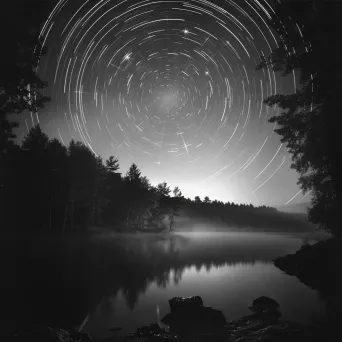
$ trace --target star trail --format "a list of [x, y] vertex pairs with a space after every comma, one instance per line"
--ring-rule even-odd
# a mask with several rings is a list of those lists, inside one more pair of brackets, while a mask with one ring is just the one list
[[154, 183], [165, 180], [169, 185], [178, 185], [186, 196], [208, 196], [212, 199], [267, 205], [283, 204], [304, 199], [296, 183], [298, 177], [290, 168], [290, 155], [273, 130], [275, 126], [267, 121], [279, 111], [262, 103], [265, 98], [280, 92], [291, 93], [296, 89], [296, 74], [283, 78], [270, 68], [256, 71], [261, 56], [267, 56], [277, 45], [278, 37], [267, 23], [274, 9], [270, 0], [231, 1], [117, 1], [109, 0], [89, 1], [61, 0], [56, 5], [42, 28], [40, 35], [49, 49], [47, 56], [43, 57], [39, 69], [40, 78], [48, 81], [52, 99], [47, 129], [64, 143], [72, 138], [83, 141], [95, 154], [105, 157], [112, 155], [118, 157], [123, 170], [135, 161], [146, 176]]

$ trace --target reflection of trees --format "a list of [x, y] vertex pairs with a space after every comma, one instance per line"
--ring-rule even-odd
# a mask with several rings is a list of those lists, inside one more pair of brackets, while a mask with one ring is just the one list
[[161, 287], [166, 287], [169, 282], [179, 283], [186, 269], [194, 266], [198, 271], [204, 266], [209, 270], [213, 267], [236, 264], [240, 262], [253, 262], [258, 258], [252, 254], [244, 258], [233, 253], [225, 245], [207, 248], [203, 245], [194, 247], [189, 239], [178, 235], [165, 235], [146, 236], [142, 238], [132, 236], [128, 237], [124, 235], [111, 238], [83, 241], [67, 246], [54, 242], [54, 248], [47, 244], [39, 253], [35, 247], [20, 258], [17, 264], [17, 271], [20, 275], [15, 290], [12, 294], [13, 302], [13, 308], [21, 307], [20, 315], [24, 322], [29, 316], [32, 320], [51, 324], [55, 324], [63, 328], [80, 325], [86, 316], [97, 308], [101, 302], [100, 312], [108, 312], [113, 310], [111, 300], [120, 290], [129, 309], [134, 309], [137, 304], [139, 295], [145, 292], [151, 282]]
[[178, 285], [181, 280], [184, 270], [185, 269], [175, 269], [174, 272], [174, 276], [173, 280], [176, 285]]
[[[180, 253], [179, 246], [185, 247], [186, 252], [191, 246], [189, 239], [178, 235], [171, 235], [167, 236], [161, 235], [159, 236], [152, 236], [142, 240], [135, 239], [130, 240], [130, 247], [120, 248], [125, 245], [119, 241], [109, 241], [107, 247], [105, 241], [100, 241], [98, 252], [101, 253], [101, 260], [105, 260], [108, 264], [104, 269], [108, 272], [104, 277], [107, 289], [121, 289], [124, 298], [128, 307], [133, 310], [137, 303], [140, 294], [144, 293], [149, 285], [154, 282], [157, 286], [165, 288], [171, 280], [177, 285], [181, 280], [182, 276], [187, 268], [194, 267], [199, 270], [204, 266], [208, 272], [212, 267], [231, 266], [242, 263], [252, 265], [258, 260], [262, 260], [252, 253], [248, 256], [241, 257], [230, 250], [223, 244], [220, 246], [211, 245], [211, 249], [201, 246], [190, 253]], [[263, 260], [269, 260], [266, 255]]]

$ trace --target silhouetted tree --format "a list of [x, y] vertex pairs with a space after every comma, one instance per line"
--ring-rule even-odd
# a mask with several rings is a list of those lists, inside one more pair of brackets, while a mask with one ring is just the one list
[[208, 204], [212, 202], [211, 201], [208, 196], [205, 196], [205, 197], [203, 202]]
[[42, 131], [39, 125], [37, 125], [30, 129], [30, 130], [23, 140], [21, 146], [24, 150], [27, 150], [37, 155], [42, 155], [44, 152], [49, 140], [49, 137], [44, 133]]
[[180, 190], [178, 187], [175, 187], [173, 191], [174, 196], [173, 197], [169, 197], [169, 208], [170, 206], [168, 217], [169, 215], [169, 230], [171, 233], [174, 224], [175, 222], [175, 217], [180, 215], [180, 211], [179, 213], [181, 207], [184, 203], [184, 199]]
[[31, 202], [26, 204], [31, 209], [29, 213], [27, 213], [29, 219], [27, 221], [28, 224], [27, 229], [33, 228], [35, 224], [35, 229], [42, 230], [47, 223], [47, 218], [49, 206], [49, 192], [51, 179], [49, 178], [50, 174], [49, 165], [47, 161], [47, 148], [49, 140], [48, 136], [44, 133], [42, 131], [39, 125], [37, 125], [30, 130], [23, 140], [21, 146], [26, 159], [25, 170], [26, 175], [24, 179], [27, 184], [22, 186], [26, 188], [26, 195], [23, 194], [28, 200], [27, 195], [30, 194]]
[[182, 197], [182, 193], [180, 189], [179, 190], [178, 186], [176, 186], [173, 191], [174, 198], [175, 197]]
[[262, 57], [262, 61], [258, 68], [272, 67], [276, 71], [281, 71], [283, 76], [290, 74], [293, 70], [300, 70], [300, 88], [290, 95], [278, 94], [268, 97], [264, 102], [270, 106], [276, 105], [284, 111], [277, 116], [273, 116], [269, 121], [280, 126], [274, 131], [283, 137], [280, 141], [287, 144], [288, 149], [292, 156], [292, 168], [299, 172], [300, 176], [298, 184], [304, 192], [312, 191], [312, 204], [308, 211], [310, 222], [318, 223], [320, 227], [337, 235], [342, 235], [339, 222], [339, 209], [341, 205], [341, 189], [339, 160], [342, 154], [342, 146], [339, 140], [340, 127], [336, 125], [336, 121], [342, 109], [342, 85], [341, 81], [342, 69], [339, 56], [336, 52], [336, 47], [340, 45], [340, 35], [342, 24], [340, 17], [340, 3], [321, 0], [319, 1], [301, 2], [285, 1], [276, 5], [274, 14], [270, 23], [280, 36], [279, 48], [275, 49], [270, 57]]
[[136, 164], [133, 163], [130, 167], [126, 174], [124, 181], [123, 192], [123, 198], [125, 198], [126, 208], [126, 229], [141, 228], [143, 224], [144, 220], [149, 214], [149, 210], [153, 202], [153, 195], [150, 189], [150, 185], [147, 179], [141, 176], [141, 172], [138, 168]]
[[102, 215], [103, 221], [107, 224], [113, 224], [118, 225], [122, 223], [124, 216], [125, 203], [123, 203], [120, 193], [122, 189], [123, 183], [121, 178], [121, 174], [117, 171], [119, 168], [119, 164], [117, 159], [111, 156], [106, 160], [106, 171], [105, 192], [105, 196], [106, 200]]
[[91, 204], [94, 198], [94, 194], [96, 187], [96, 178], [98, 171], [98, 162], [95, 155], [93, 153], [87, 146], [80, 142], [76, 142], [72, 140], [69, 145], [68, 149], [69, 161], [69, 188], [68, 205], [65, 212], [65, 219], [69, 218], [69, 226], [71, 231], [74, 230], [74, 222], [79, 226], [85, 226], [90, 219], [89, 214], [91, 211]]
[[116, 173], [116, 172], [119, 168], [118, 159], [117, 159], [112, 156], [110, 156], [106, 161], [106, 167], [107, 171], [112, 173]]
[[0, 14], [0, 31], [3, 32], [2, 37], [2, 45], [7, 48], [0, 55], [0, 167], [0, 183], [3, 182], [3, 176], [5, 161], [3, 160], [3, 154], [11, 144], [11, 140], [15, 137], [12, 130], [16, 125], [9, 119], [8, 114], [16, 113], [20, 113], [26, 110], [36, 113], [50, 98], [43, 96], [42, 91], [47, 85], [38, 76], [36, 71], [41, 55], [45, 53], [46, 49], [41, 48], [42, 41], [38, 39], [39, 27], [48, 11], [49, 6], [42, 1], [33, 0], [28, 3], [27, 1], [13, 0], [6, 5], [6, 9], [3, 9]]
[[48, 169], [47, 177], [49, 178], [49, 186], [47, 189], [49, 192], [49, 220], [48, 227], [49, 231], [61, 232], [63, 225], [64, 211], [68, 198], [68, 156], [66, 147], [61, 144], [59, 140], [55, 139], [48, 141], [46, 148], [46, 154]]
[[160, 226], [162, 221], [167, 214], [169, 210], [169, 201], [168, 201], [171, 191], [169, 187], [166, 182], [158, 183], [154, 190], [155, 195], [155, 199], [154, 204], [151, 209], [150, 211], [152, 220], [155, 221], [155, 226]]
[[[106, 196], [106, 190], [108, 178], [108, 164], [107, 167], [103, 164], [102, 158], [99, 155], [96, 159], [96, 170], [94, 188], [92, 202], [91, 221], [92, 225], [97, 225], [101, 223], [101, 219], [103, 211], [110, 201]], [[109, 168], [113, 172], [117, 170], [112, 164]]]
[[133, 163], [130, 167], [126, 174], [126, 179], [130, 182], [140, 182], [141, 180], [140, 175], [141, 177], [141, 171], [140, 171], [135, 163]]
[[0, 223], [2, 227], [16, 226], [15, 222], [21, 224], [22, 217], [17, 216], [14, 220], [10, 219], [11, 213], [18, 216], [13, 207], [20, 200], [13, 198], [13, 188], [20, 189], [14, 178], [17, 174], [13, 169], [22, 156], [20, 151], [12, 140], [16, 137], [12, 129], [18, 126], [9, 115], [14, 114], [19, 114], [26, 110], [36, 113], [50, 99], [42, 94], [42, 90], [46, 87], [46, 83], [42, 82], [36, 72], [40, 57], [47, 51], [41, 48], [41, 42], [38, 38], [40, 25], [48, 13], [50, 6], [44, 1], [34, 1], [14, 0], [7, 3], [0, 12], [0, 29], [3, 47], [0, 56], [0, 209]]

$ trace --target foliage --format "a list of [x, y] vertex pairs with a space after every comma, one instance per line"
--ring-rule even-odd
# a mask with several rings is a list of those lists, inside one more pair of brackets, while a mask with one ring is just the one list
[[[14, 0], [6, 4], [6, 10], [1, 11], [0, 20], [0, 31], [8, 33], [2, 35], [2, 45], [7, 48], [0, 56], [0, 116], [2, 120], [8, 113], [20, 113], [26, 110], [35, 112], [42, 107], [49, 99], [42, 94], [42, 90], [48, 85], [40, 79], [37, 73], [37, 69], [39, 61], [42, 55], [46, 53], [46, 48], [42, 49], [42, 40], [39, 36], [39, 26], [43, 21], [51, 6], [45, 1], [40, 0], [26, 1]], [[3, 125], [1, 128], [6, 129]]]
[[319, 224], [321, 228], [338, 235], [342, 233], [339, 229], [338, 212], [341, 202], [338, 196], [340, 189], [338, 160], [341, 156], [341, 147], [336, 120], [342, 109], [341, 95], [342, 91], [341, 81], [342, 71], [341, 64], [336, 49], [340, 42], [341, 21], [339, 17], [339, 5], [333, 2], [323, 1], [299, 2], [285, 1], [276, 5], [274, 14], [270, 23], [280, 36], [279, 47], [268, 57], [262, 56], [258, 69], [271, 67], [275, 71], [281, 71], [283, 76], [290, 74], [293, 70], [300, 71], [300, 88], [292, 94], [278, 94], [268, 97], [264, 102], [271, 107], [275, 105], [283, 110], [278, 116], [274, 116], [268, 121], [279, 124], [275, 130], [282, 138], [292, 156], [292, 166], [300, 175], [298, 183], [304, 193], [311, 191], [312, 195], [312, 202], [308, 212], [311, 222]]
[[101, 157], [95, 155], [87, 146], [80, 142], [71, 141], [66, 148], [56, 139], [51, 139], [37, 126], [31, 129], [20, 146], [16, 146], [6, 157], [8, 170], [4, 189], [6, 200], [2, 226], [20, 233], [42, 231], [65, 233], [79, 231], [84, 231], [87, 227], [103, 225], [128, 231], [145, 230], [167, 230], [191, 228], [191, 223], [183, 223], [184, 217], [200, 222], [208, 222], [209, 226], [213, 226], [219, 222], [225, 226], [253, 227], [257, 229], [273, 228], [286, 230], [292, 226], [296, 229], [302, 222], [280, 213], [274, 208], [222, 202], [205, 197], [203, 202], [198, 196], [193, 200], [184, 198], [178, 186], [171, 190], [169, 185], [165, 182], [152, 186], [147, 177], [143, 176], [137, 165], [133, 164], [123, 178], [119, 172], [119, 161], [111, 155], [104, 163]]
[[[26, 110], [36, 113], [39, 109], [43, 108], [45, 103], [50, 99], [46, 96], [44, 96], [43, 91], [47, 84], [40, 79], [37, 72], [38, 63], [42, 55], [46, 54], [46, 48], [42, 48], [43, 41], [39, 35], [40, 26], [47, 15], [51, 7], [48, 1], [38, 0], [27, 1], [23, 0], [11, 0], [4, 5], [0, 13], [0, 31], [2, 32], [1, 41], [3, 47], [0, 56], [0, 187], [4, 186], [5, 178], [8, 171], [5, 161], [5, 155], [16, 146], [12, 141], [16, 137], [12, 130], [19, 125], [10, 120], [8, 115], [15, 113], [19, 114]], [[5, 202], [5, 197], [0, 199]]]

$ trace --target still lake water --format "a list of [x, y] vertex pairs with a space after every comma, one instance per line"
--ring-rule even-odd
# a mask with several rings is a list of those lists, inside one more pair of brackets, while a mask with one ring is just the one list
[[[151, 278], [146, 282], [144, 290], [132, 299], [128, 293], [132, 290], [129, 286], [118, 291], [113, 295], [104, 296], [94, 311], [88, 315], [84, 322], [84, 330], [89, 332], [93, 338], [100, 340], [115, 335], [108, 330], [114, 327], [123, 327], [123, 334], [142, 325], [157, 322], [169, 312], [168, 299], [177, 296], [187, 296], [198, 295], [202, 297], [205, 305], [222, 310], [228, 321], [250, 314], [248, 307], [256, 297], [263, 295], [270, 296], [279, 302], [283, 319], [300, 322], [307, 325], [313, 317], [323, 315], [325, 311], [325, 305], [319, 298], [317, 293], [298, 281], [295, 277], [288, 276], [274, 266], [271, 260], [278, 256], [295, 252], [301, 246], [301, 239], [277, 234], [261, 233], [204, 233], [200, 234], [188, 233], [152, 242], [142, 240], [138, 237], [134, 238], [140, 241], [145, 257], [157, 264], [156, 271], [161, 264], [160, 273], [156, 272], [156, 279]], [[167, 263], [156, 259], [165, 253], [173, 256], [166, 268], [162, 267]], [[109, 245], [111, 240], [117, 239], [114, 235], [112, 238], [103, 237]], [[155, 246], [161, 254], [152, 252]]]
[[[43, 240], [35, 241], [27, 252], [16, 257], [16, 284], [8, 283], [6, 291], [2, 291], [11, 302], [11, 306], [5, 308], [7, 317], [1, 321], [3, 327], [10, 327], [13, 321], [21, 322], [18, 327], [35, 322], [55, 325], [67, 329], [80, 329], [89, 332], [93, 340], [102, 341], [115, 336], [119, 337], [143, 325], [160, 321], [169, 311], [168, 300], [175, 296], [189, 296], [198, 295], [202, 297], [205, 305], [222, 310], [227, 320], [233, 320], [250, 313], [248, 307], [256, 297], [263, 295], [271, 297], [279, 302], [283, 319], [300, 322], [306, 324], [313, 318], [325, 315], [325, 303], [320, 299], [319, 294], [298, 281], [295, 277], [288, 276], [273, 265], [272, 260], [277, 257], [295, 252], [302, 245], [302, 239], [298, 237], [267, 233], [235, 232], [221, 233], [145, 234], [108, 234], [98, 235], [86, 241], [74, 241], [60, 244]], [[117, 334], [108, 330], [119, 326], [123, 330]]]

